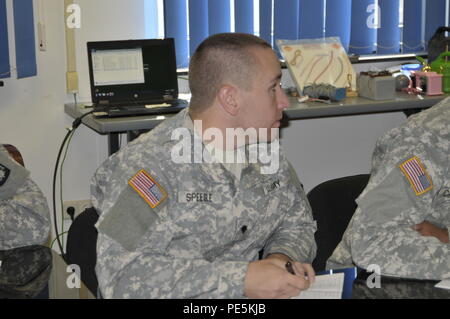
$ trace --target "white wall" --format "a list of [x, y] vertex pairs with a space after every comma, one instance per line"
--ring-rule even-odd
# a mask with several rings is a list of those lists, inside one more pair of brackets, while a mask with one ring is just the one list
[[[53, 168], [59, 146], [72, 119], [64, 114], [64, 103], [72, 101], [74, 97], [65, 93], [65, 74], [66, 68], [63, 0], [42, 0], [43, 4], [47, 36], [47, 52], [37, 52], [38, 76], [26, 79], [5, 79], [5, 87], [0, 88], [0, 142], [15, 144], [21, 151], [28, 169], [51, 203]], [[290, 127], [282, 131], [283, 137], [282, 142], [291, 161], [296, 169], [307, 191], [324, 180], [336, 177], [367, 172], [370, 166], [370, 157], [376, 138], [388, 129], [397, 125], [405, 119], [402, 113], [385, 114], [293, 121]], [[122, 0], [78, 0], [81, 7], [81, 29], [76, 30], [77, 60], [80, 86], [79, 101], [87, 101], [90, 95], [88, 79], [86, 41], [101, 40], [139, 38], [144, 37], [144, 25], [143, 0], [126, 1]], [[72, 140], [65, 166], [63, 195], [65, 200], [85, 199], [89, 197], [89, 180], [95, 170], [107, 156], [107, 139], [81, 125]], [[10, 33], [10, 50], [14, 52], [13, 37]], [[13, 28], [9, 19], [9, 30]]]

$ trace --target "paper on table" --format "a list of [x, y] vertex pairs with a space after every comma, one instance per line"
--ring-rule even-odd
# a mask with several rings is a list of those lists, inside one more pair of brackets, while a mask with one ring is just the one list
[[339, 273], [335, 274], [325, 275], [316, 276], [316, 280], [314, 284], [307, 290], [300, 293], [297, 297], [293, 297], [292, 299], [341, 299], [342, 295], [344, 279], [344, 273]]
[[435, 287], [445, 289], [450, 289], [450, 279], [445, 279], [447, 280], [443, 280], [439, 282], [439, 283], [435, 285]]

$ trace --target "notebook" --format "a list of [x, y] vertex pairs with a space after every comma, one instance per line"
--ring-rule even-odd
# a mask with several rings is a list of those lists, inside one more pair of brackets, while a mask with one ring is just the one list
[[188, 106], [188, 102], [179, 98], [176, 64], [175, 46], [173, 38], [153, 39], [87, 42], [91, 94], [94, 110], [94, 117], [112, 117], [176, 113]]
[[314, 284], [307, 290], [303, 291], [297, 296], [291, 299], [342, 299], [342, 295], [344, 284], [344, 273], [338, 273], [334, 274], [316, 276], [316, 280]]

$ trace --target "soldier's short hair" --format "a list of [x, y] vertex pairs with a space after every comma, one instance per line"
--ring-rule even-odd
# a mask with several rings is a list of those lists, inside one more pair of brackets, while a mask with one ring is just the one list
[[222, 84], [228, 83], [239, 87], [245, 90], [250, 90], [252, 83], [252, 76], [254, 76], [257, 62], [250, 49], [261, 48], [271, 49], [271, 46], [264, 40], [254, 35], [242, 33], [220, 33], [209, 37], [200, 44], [191, 58], [189, 68], [189, 83], [191, 94], [190, 110], [194, 113], [202, 111], [211, 105]]

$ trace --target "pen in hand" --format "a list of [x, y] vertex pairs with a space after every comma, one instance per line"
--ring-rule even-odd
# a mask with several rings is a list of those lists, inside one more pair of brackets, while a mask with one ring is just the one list
[[287, 262], [286, 262], [285, 266], [287, 271], [293, 275], [295, 275], [295, 273], [291, 262], [289, 261]]

